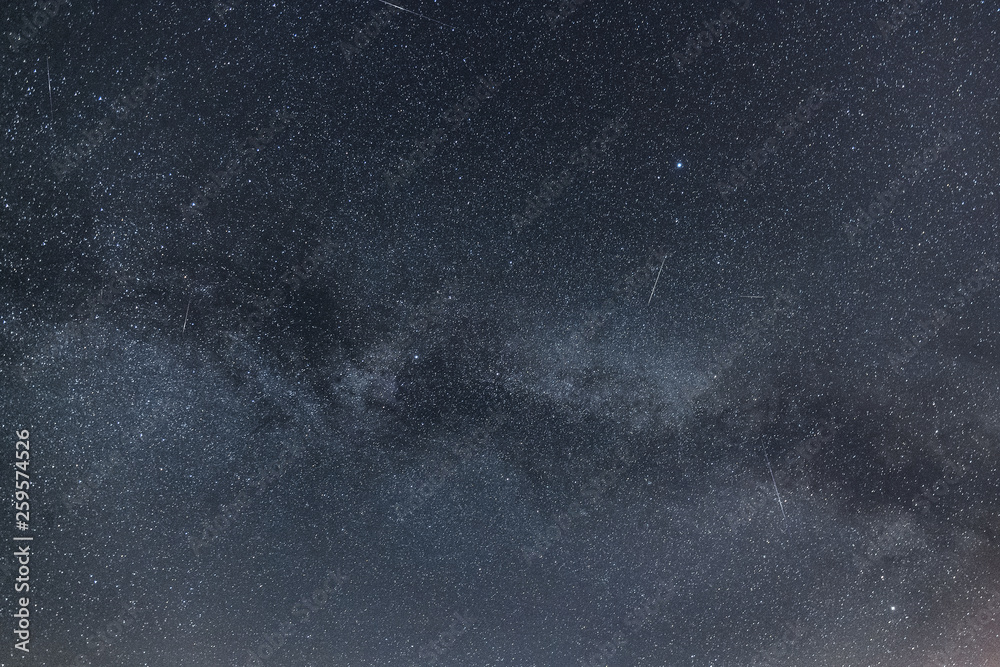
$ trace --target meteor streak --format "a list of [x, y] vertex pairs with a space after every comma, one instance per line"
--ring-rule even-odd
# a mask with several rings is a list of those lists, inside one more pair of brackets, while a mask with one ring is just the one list
[[649, 305], [653, 296], [656, 287], [665, 262], [667, 256], [665, 254], [663, 259], [656, 278], [649, 298], [647, 302], [647, 306]]
[[777, 499], [784, 519], [787, 521], [787, 516], [785, 513], [776, 482], [773, 472], [768, 459], [765, 452], [764, 454], [766, 463], [772, 478], [772, 480], [776, 494]]
[[52, 100], [51, 81], [49, 63], [49, 57], [47, 57], [47, 70], [48, 90], [50, 105], [50, 123], [51, 125], [53, 112], [52, 111], [53, 106], [52, 104]]
[[419, 13], [409, 10], [405, 8], [386, 1], [387, 0], [378, 0], [382, 3], [408, 13], [415, 15], [443, 26], [451, 28], [453, 30], [458, 29], [453, 26], [436, 20]]
[[188, 317], [191, 301], [193, 297], [193, 294], [189, 299], [189, 300], [185, 314], [184, 321], [182, 327], [182, 334], [183, 334], [186, 328], [186, 324]]

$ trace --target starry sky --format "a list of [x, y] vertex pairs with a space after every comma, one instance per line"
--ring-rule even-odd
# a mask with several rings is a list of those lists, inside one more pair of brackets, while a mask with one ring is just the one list
[[[671, 2], [380, 0], [325, 2], [15, 1], [0, 8], [3, 141], [0, 146], [0, 409], [11, 503], [3, 527], [0, 665], [164, 667], [339, 666], [959, 667], [1000, 665], [1000, 281], [997, 3], [976, 0]], [[15, 649], [15, 486], [17, 431], [30, 430], [30, 652]]]

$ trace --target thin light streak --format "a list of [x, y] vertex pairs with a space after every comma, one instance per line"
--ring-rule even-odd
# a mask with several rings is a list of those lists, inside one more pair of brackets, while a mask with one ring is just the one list
[[422, 14], [409, 10], [405, 8], [386, 1], [387, 0], [378, 0], [385, 4], [400, 10], [406, 12], [433, 22], [451, 29], [456, 30], [457, 28], [448, 24], [438, 21], [432, 18], [426, 16]]
[[649, 298], [647, 302], [647, 306], [650, 304], [661, 273], [667, 257], [667, 255], [665, 254], [660, 267], [656, 278]]
[[47, 57], [47, 71], [48, 89], [50, 105], [50, 123], [52, 122], [53, 112], [52, 94], [51, 85], [51, 80], [49, 64], [49, 57]]
[[783, 508], [783, 504], [780, 495], [772, 469], [766, 454], [766, 451], [764, 454], [766, 463], [772, 478], [772, 482], [775, 490], [777, 499], [784, 519], [787, 521], [787, 516]]
[[184, 320], [182, 327], [182, 335], [186, 328], [186, 324], [188, 317], [190, 306], [193, 294], [189, 299], [186, 310]]

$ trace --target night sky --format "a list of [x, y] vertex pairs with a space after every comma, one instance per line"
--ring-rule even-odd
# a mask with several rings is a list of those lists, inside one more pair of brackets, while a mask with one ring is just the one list
[[[417, 667], [1000, 667], [1000, 256], [997, 193], [1000, 188], [1000, 5], [980, 0], [608, 2], [594, 0], [331, 2], [12, 0], [0, 8], [0, 115], [0, 416], [8, 508], [0, 532], [0, 666], [89, 667]], [[30, 640], [16, 648], [19, 609], [29, 612]], [[29, 592], [14, 592], [26, 544]], [[14, 504], [27, 496], [31, 521], [18, 527]], [[31, 478], [27, 494], [15, 495], [18, 469]]]

